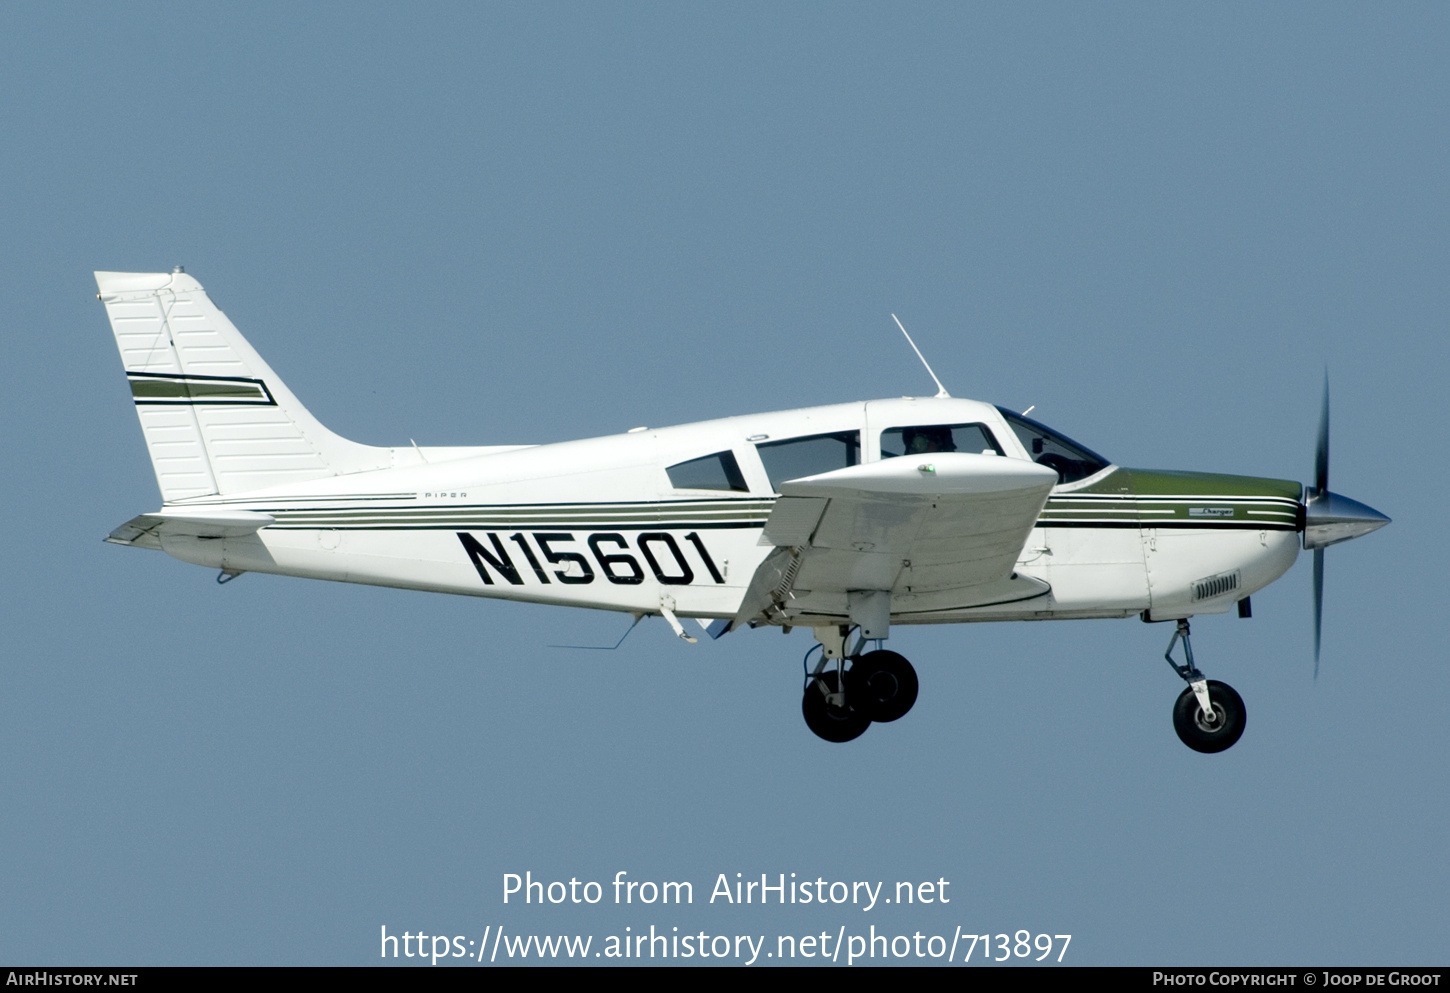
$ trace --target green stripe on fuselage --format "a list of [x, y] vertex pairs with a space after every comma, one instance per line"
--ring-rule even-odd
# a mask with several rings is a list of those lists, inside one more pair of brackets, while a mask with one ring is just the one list
[[1298, 481], [1183, 471], [1167, 471], [1134, 469], [1125, 471], [1130, 473], [1132, 490], [1140, 497], [1168, 496], [1262, 497], [1286, 499], [1296, 503], [1301, 499], [1302, 487]]
[[1195, 472], [1118, 469], [1089, 487], [1051, 496], [1039, 520], [1041, 527], [1166, 527], [1216, 529], [1297, 530], [1302, 487], [1296, 481]]
[[615, 530], [706, 529], [760, 527], [765, 523], [774, 500], [734, 500], [670, 501], [643, 503], [501, 505], [437, 504], [402, 506], [357, 506], [290, 508], [264, 507], [264, 512], [274, 516], [276, 529], [315, 529], [390, 530], [415, 529], [476, 530], [494, 529], [611, 531]]

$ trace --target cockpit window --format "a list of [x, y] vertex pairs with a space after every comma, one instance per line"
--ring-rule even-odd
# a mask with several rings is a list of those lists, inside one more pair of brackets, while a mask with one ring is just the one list
[[1038, 422], [997, 407], [1034, 461], [1057, 472], [1060, 484], [1074, 482], [1099, 472], [1110, 464], [1107, 460]]
[[782, 482], [860, 464], [860, 435], [858, 431], [847, 431], [758, 444], [757, 448], [773, 489], [778, 493]]
[[881, 437], [881, 458], [941, 452], [958, 452], [972, 454], [1000, 455], [1001, 450], [990, 430], [980, 423], [967, 424], [897, 427], [883, 431]]
[[681, 489], [726, 490], [748, 492], [748, 488], [733, 452], [728, 450], [671, 466], [666, 470], [673, 487]]

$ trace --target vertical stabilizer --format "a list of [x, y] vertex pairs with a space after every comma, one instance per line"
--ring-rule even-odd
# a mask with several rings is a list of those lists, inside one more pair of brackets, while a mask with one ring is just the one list
[[160, 274], [96, 272], [97, 284], [111, 323], [164, 501], [168, 503], [215, 495], [226, 495], [391, 465], [390, 449], [360, 445], [334, 434], [313, 418], [213, 303], [195, 278], [181, 271]]

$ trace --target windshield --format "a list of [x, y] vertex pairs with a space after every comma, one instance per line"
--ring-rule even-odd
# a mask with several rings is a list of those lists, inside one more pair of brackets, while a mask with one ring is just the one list
[[1035, 462], [1058, 472], [1059, 484], [1074, 482], [1096, 473], [1110, 465], [1109, 461], [1038, 422], [998, 407], [1000, 412]]

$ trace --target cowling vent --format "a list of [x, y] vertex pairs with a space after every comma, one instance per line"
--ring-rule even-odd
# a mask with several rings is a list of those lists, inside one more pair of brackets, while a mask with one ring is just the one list
[[1240, 586], [1240, 573], [1238, 569], [1197, 580], [1192, 583], [1192, 598], [1194, 602], [1220, 597], [1238, 590]]

